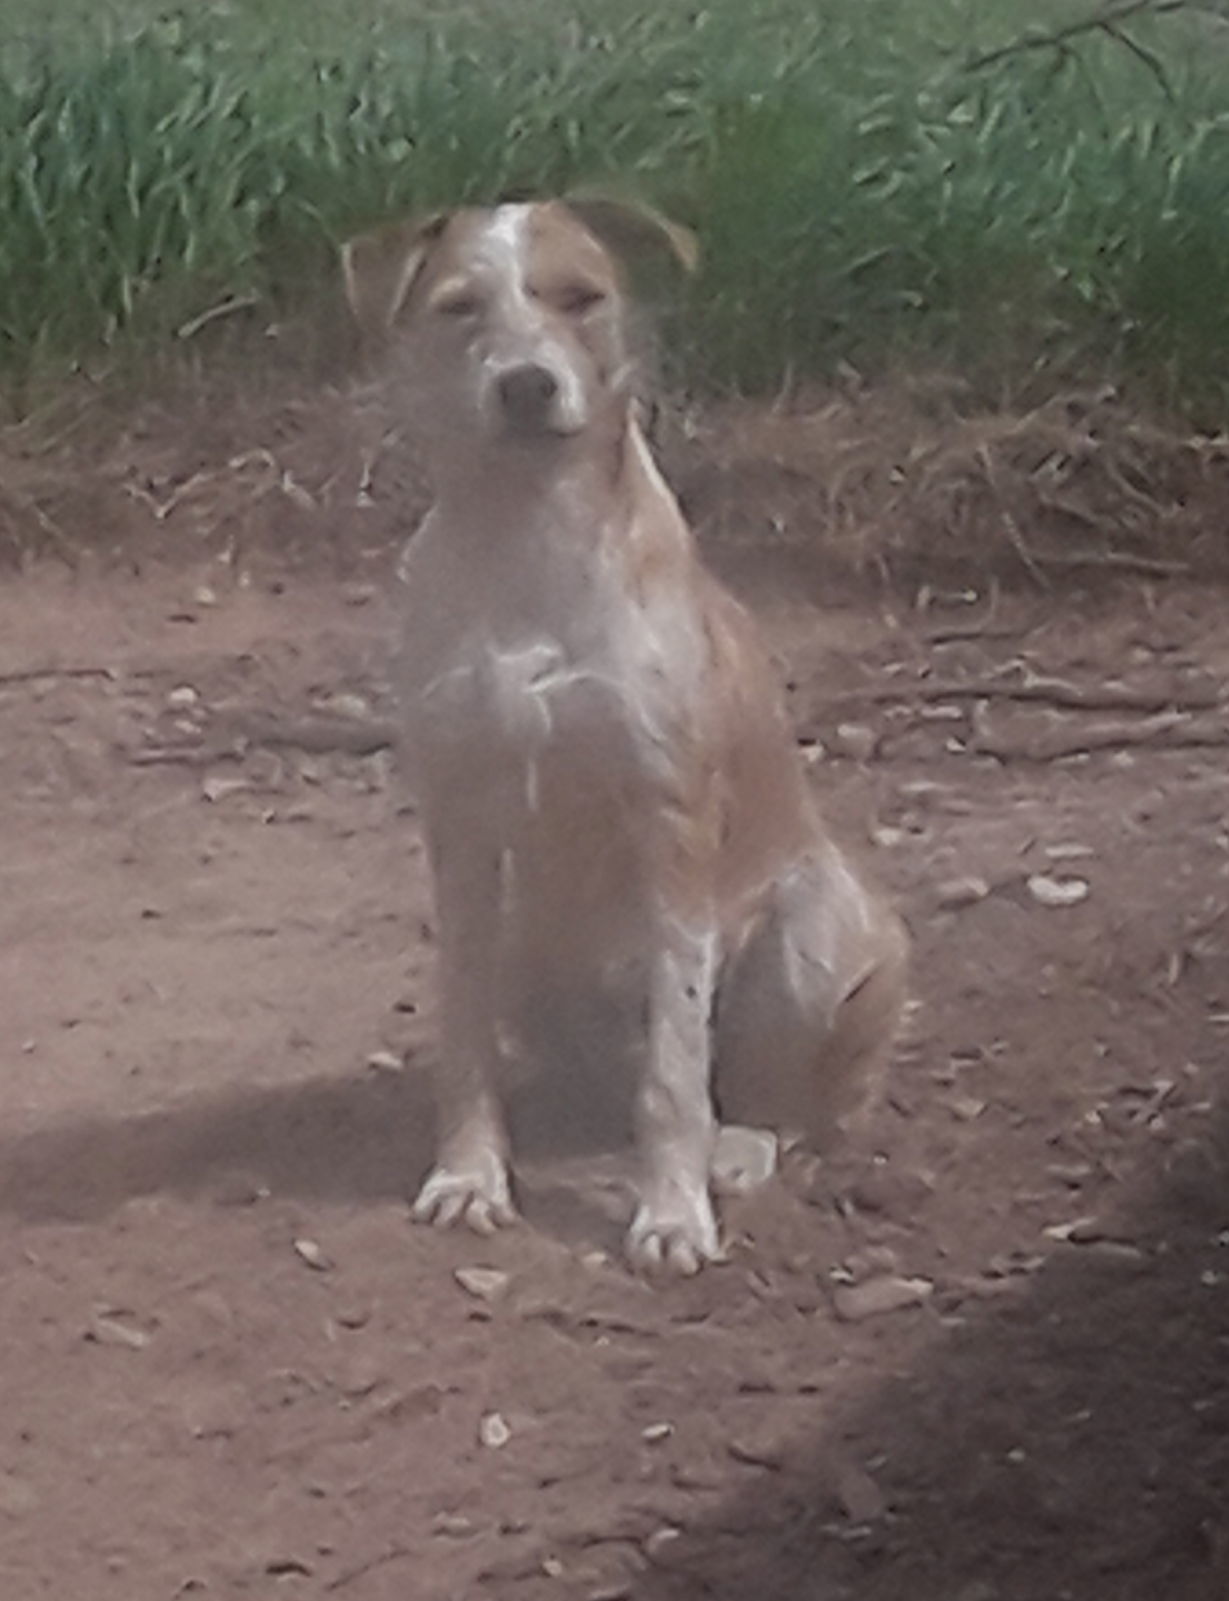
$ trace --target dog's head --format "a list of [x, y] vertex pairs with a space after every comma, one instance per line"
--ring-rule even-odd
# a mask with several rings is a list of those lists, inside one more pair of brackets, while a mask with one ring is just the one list
[[342, 251], [348, 299], [368, 343], [390, 347], [392, 371], [411, 400], [415, 423], [428, 437], [544, 451], [578, 440], [627, 408], [634, 370], [629, 348], [625, 287], [617, 256], [637, 237], [656, 236], [689, 268], [695, 261], [691, 236], [653, 211], [603, 199], [509, 203], [486, 209], [467, 209], [391, 226], [352, 241]]

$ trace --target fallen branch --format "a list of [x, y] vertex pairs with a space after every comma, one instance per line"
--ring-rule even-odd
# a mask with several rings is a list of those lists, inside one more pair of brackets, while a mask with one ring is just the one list
[[240, 761], [253, 749], [294, 749], [309, 754], [343, 754], [366, 758], [394, 745], [398, 727], [390, 720], [357, 721], [338, 718], [275, 719], [254, 714], [214, 727], [206, 739], [128, 750], [123, 753], [131, 765], [144, 766], [175, 764], [206, 767], [219, 761]]
[[965, 680], [924, 679], [908, 686], [874, 685], [836, 697], [841, 701], [885, 703], [995, 700], [1048, 704], [1064, 710], [1085, 711], [1128, 711], [1180, 715], [1215, 708], [1225, 703], [1226, 693], [1213, 685], [1204, 690], [1189, 687], [1178, 693], [1140, 690], [1114, 683], [1085, 687], [1062, 679], [1034, 676], [1015, 684], [997, 679]]
[[1229, 728], [1223, 720], [1208, 718], [1194, 720], [1184, 714], [1164, 713], [1139, 721], [1127, 722], [1109, 721], [1077, 730], [1053, 729], [1026, 743], [990, 728], [976, 719], [973, 736], [967, 749], [974, 754], [991, 755], [1003, 760], [1052, 761], [1101, 751], [1147, 747], [1155, 749], [1172, 749], [1222, 747], [1229, 744]]
[[1150, 576], [1187, 576], [1192, 571], [1189, 563], [1171, 558], [1151, 557], [1128, 552], [1091, 550], [1066, 552], [1040, 552], [1033, 550], [1030, 561], [1039, 566], [1066, 567], [1097, 566], [1136, 572]]
[[259, 305], [259, 297], [253, 293], [247, 293], [229, 298], [207, 309], [180, 325], [176, 330], [176, 337], [183, 341], [192, 338], [206, 327], [218, 320]]
[[370, 1557], [343, 1570], [323, 1585], [325, 1593], [336, 1593], [379, 1569], [411, 1557], [413, 1553], [409, 1547], [399, 1544], [394, 1544]]
[[0, 684], [17, 684], [64, 678], [68, 679], [101, 678], [115, 681], [124, 675], [124, 670], [108, 667], [84, 667], [39, 667], [0, 672]]

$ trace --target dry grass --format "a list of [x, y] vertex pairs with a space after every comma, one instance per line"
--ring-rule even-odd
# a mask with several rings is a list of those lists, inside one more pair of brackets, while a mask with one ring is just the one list
[[1109, 391], [1061, 394], [1030, 410], [972, 409], [958, 380], [915, 379], [811, 397], [808, 403], [766, 408], [735, 404], [690, 420], [668, 450], [693, 515], [718, 538], [812, 546], [832, 568], [855, 572], [904, 570], [920, 563], [1026, 573], [1043, 583], [1064, 569], [1098, 566], [1157, 572], [1219, 569], [1225, 562], [1223, 522], [1229, 503], [1229, 437], [1196, 434], [1146, 418]]
[[[811, 553], [829, 570], [861, 575], [997, 571], [1049, 583], [1066, 571], [1092, 566], [1151, 572], [1221, 570], [1226, 560], [1224, 521], [1229, 505], [1229, 437], [1200, 435], [1150, 419], [1109, 392], [1063, 394], [1032, 410], [974, 408], [959, 380], [915, 379], [865, 387], [853, 384], [776, 407], [742, 401], [690, 411], [665, 408], [660, 441], [670, 472], [703, 536], [715, 545]], [[328, 560], [344, 572], [379, 559], [408, 534], [427, 499], [408, 441], [383, 413], [375, 389], [338, 382], [315, 386], [289, 382], [256, 398], [242, 372], [226, 388], [193, 386], [136, 409], [102, 433], [91, 397], [61, 401], [57, 415], [0, 434], [0, 550], [10, 557], [108, 555], [217, 556], [234, 576], [263, 554]]]

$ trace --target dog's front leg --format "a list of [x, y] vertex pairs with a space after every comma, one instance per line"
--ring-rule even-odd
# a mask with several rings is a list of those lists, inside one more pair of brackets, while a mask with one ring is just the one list
[[709, 928], [697, 929], [667, 922], [652, 956], [648, 990], [648, 1049], [636, 1102], [637, 1137], [642, 1168], [639, 1202], [630, 1230], [627, 1250], [634, 1265], [649, 1270], [664, 1267], [689, 1275], [718, 1254], [717, 1228], [709, 1191], [709, 1176], [716, 1129], [710, 1086], [710, 1018], [715, 977], [716, 936]]
[[442, 1020], [441, 1056], [436, 1065], [437, 1158], [413, 1205], [414, 1219], [444, 1227], [460, 1221], [483, 1235], [515, 1220], [508, 1175], [508, 1141], [497, 1089], [498, 1043], [497, 1016], [498, 962], [503, 886], [499, 853], [468, 842], [451, 826], [434, 833], [432, 852], [440, 944]]

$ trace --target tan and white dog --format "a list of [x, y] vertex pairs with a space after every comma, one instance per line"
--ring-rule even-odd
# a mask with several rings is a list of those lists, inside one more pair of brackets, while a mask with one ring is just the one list
[[623, 276], [603, 239], [616, 227], [655, 231], [686, 257], [690, 238], [658, 216], [597, 203], [538, 202], [461, 211], [355, 239], [343, 252], [348, 295], [361, 326], [385, 346], [389, 391], [423, 446], [436, 503], [406, 553], [401, 688], [405, 759], [425, 829], [439, 926], [443, 1032], [437, 1087], [439, 1156], [415, 1203], [418, 1219], [487, 1231], [514, 1218], [500, 1089], [502, 1061], [531, 997], [547, 993], [636, 995], [634, 1119], [642, 1170], [628, 1244], [634, 1264], [691, 1272], [719, 1252], [710, 1184], [717, 1114], [821, 1137], [870, 1089], [890, 1049], [903, 1001], [906, 941], [900, 924], [861, 881], [823, 826], [800, 766], [777, 687], [749, 616], [700, 564], [692, 536], [638, 428]]

